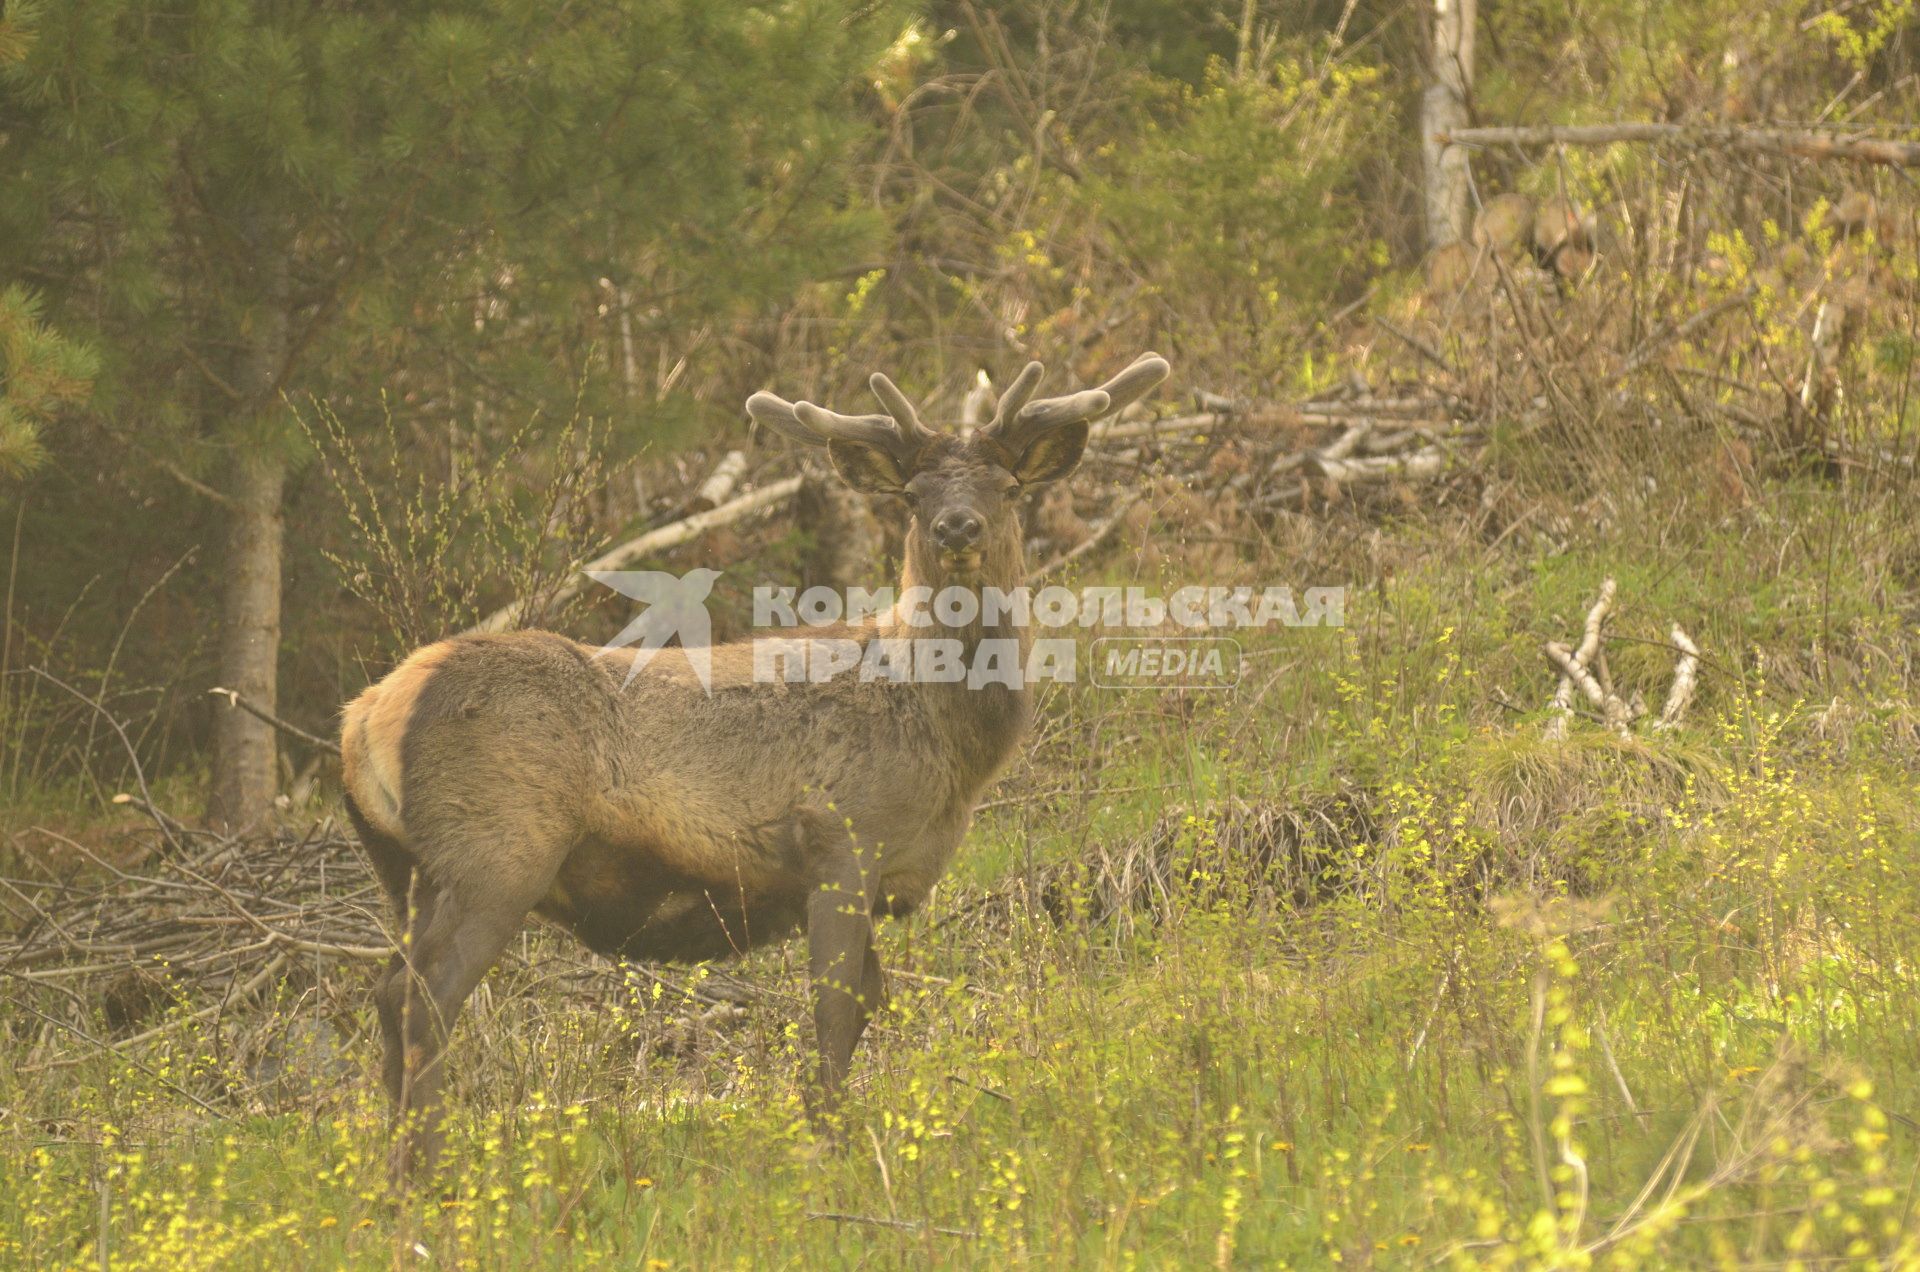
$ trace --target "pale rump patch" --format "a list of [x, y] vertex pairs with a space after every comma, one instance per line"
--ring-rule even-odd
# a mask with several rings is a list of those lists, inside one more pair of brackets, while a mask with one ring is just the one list
[[432, 674], [454, 649], [454, 642], [444, 641], [421, 648], [381, 680], [364, 691], [344, 709], [341, 733], [343, 784], [369, 824], [383, 834], [404, 841], [402, 771], [402, 744], [415, 702]]

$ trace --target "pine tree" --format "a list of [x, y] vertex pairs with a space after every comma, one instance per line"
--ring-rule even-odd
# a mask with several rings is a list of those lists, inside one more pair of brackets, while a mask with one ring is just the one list
[[[98, 366], [90, 348], [61, 338], [40, 320], [40, 299], [31, 291], [16, 284], [0, 288], [0, 478], [21, 477], [45, 459], [40, 431], [59, 410], [84, 402]], [[16, 14], [0, 16], [0, 68], [17, 65], [24, 59], [29, 37]], [[0, 148], [8, 140], [0, 134]]]
[[0, 291], [0, 478], [19, 478], [38, 465], [45, 455], [39, 431], [62, 411], [85, 402], [98, 366], [92, 349], [61, 337], [39, 320], [39, 298], [18, 284]]
[[[459, 6], [416, 0], [317, 5], [308, 0], [64, 0], [60, 5], [13, 4], [8, 25], [24, 56], [0, 73], [0, 276], [25, 277], [46, 294], [54, 322], [101, 351], [96, 420], [127, 441], [132, 457], [219, 501], [228, 526], [221, 604], [220, 682], [270, 711], [276, 702], [285, 490], [300, 444], [287, 398], [373, 393], [372, 372], [404, 373], [444, 357], [486, 361], [535, 403], [560, 399], [580, 373], [578, 355], [556, 345], [599, 281], [645, 255], [671, 260], [673, 307], [777, 292], [856, 236], [834, 193], [850, 79], [889, 35], [887, 9], [802, 0], [715, 4], [707, 0], [483, 0]], [[268, 808], [277, 782], [273, 731], [242, 711], [220, 712], [209, 815], [228, 826], [250, 823]]]

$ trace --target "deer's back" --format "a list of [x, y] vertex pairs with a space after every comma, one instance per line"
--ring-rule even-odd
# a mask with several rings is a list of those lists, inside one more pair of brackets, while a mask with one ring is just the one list
[[553, 633], [525, 632], [453, 639], [422, 648], [347, 706], [342, 725], [343, 777], [364, 819], [437, 873], [467, 869], [466, 855], [517, 851], [521, 840], [562, 840], [700, 881], [786, 873], [787, 829], [801, 812], [830, 810], [897, 851], [907, 851], [929, 826], [947, 834], [970, 802], [966, 767], [951, 754], [952, 740], [914, 687], [880, 683], [760, 684], [735, 665], [748, 656], [742, 646], [716, 647], [712, 694], [691, 674], [680, 650], [664, 650], [631, 679], [629, 655], [609, 656]]

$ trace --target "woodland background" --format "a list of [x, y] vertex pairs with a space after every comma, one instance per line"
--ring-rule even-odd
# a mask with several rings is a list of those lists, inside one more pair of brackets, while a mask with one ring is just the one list
[[[1910, 0], [1491, 0], [894, 2], [10, 0], [0, 21], [0, 975], [6, 1254], [27, 1263], [463, 1262], [1208, 1264], [1907, 1266], [1920, 1255], [1914, 1152], [1920, 729], [1915, 129], [1920, 40]], [[1236, 695], [1057, 692], [934, 910], [891, 931], [897, 1010], [862, 1057], [871, 1152], [817, 1164], [793, 1115], [798, 969], [775, 953], [729, 975], [591, 967], [532, 937], [465, 1025], [473, 1118], [441, 1211], [396, 1216], [380, 1203], [364, 976], [385, 935], [339, 821], [328, 736], [339, 706], [408, 650], [523, 600], [518, 620], [601, 640], [627, 619], [619, 599], [564, 588], [580, 561], [693, 512], [717, 467], [734, 498], [799, 474], [799, 493], [645, 559], [724, 568], [718, 635], [740, 632], [754, 582], [885, 582], [902, 510], [846, 497], [779, 439], [751, 435], [740, 404], [763, 386], [857, 411], [876, 368], [951, 422], [977, 379], [1040, 357], [1057, 385], [1095, 383], [1147, 347], [1172, 359], [1175, 381], [1028, 518], [1032, 555], [1090, 583], [1347, 584], [1347, 630], [1275, 634]], [[1610, 578], [1600, 698], [1549, 708], [1562, 674], [1542, 644], [1573, 644]], [[1439, 144], [1443, 128], [1675, 124], [1654, 141]], [[1689, 644], [1698, 697], [1656, 721]], [[277, 732], [216, 686], [313, 735]]]
[[[844, 402], [881, 366], [954, 414], [972, 376], [1041, 355], [1070, 377], [1155, 346], [1177, 361], [1186, 384], [1244, 397], [1301, 397], [1381, 358], [1366, 311], [1403, 308], [1427, 249], [1463, 233], [1474, 206], [1510, 189], [1608, 212], [1610, 238], [1677, 236], [1652, 263], [1612, 249], [1602, 265], [1669, 307], [1697, 296], [1703, 261], [1767, 253], [1873, 175], [1764, 162], [1732, 171], [1660, 148], [1480, 153], [1468, 188], [1428, 197], [1419, 122], [1436, 61], [1432, 15], [1411, 5], [1122, 3], [994, 5], [486, 5], [14, 4], [6, 17], [0, 241], [7, 384], [0, 447], [9, 537], [8, 671], [36, 662], [74, 673], [134, 724], [150, 775], [211, 773], [210, 810], [245, 823], [291, 783], [267, 727], [205, 695], [222, 684], [317, 730], [402, 644], [463, 626], [526, 580], [673, 512], [714, 455], [745, 445], [758, 463], [781, 447], [748, 439], [740, 402], [759, 386]], [[1501, 3], [1480, 15], [1471, 113], [1482, 122], [1899, 122], [1911, 88], [1905, 8]], [[358, 493], [386, 504], [512, 504], [489, 530], [469, 506], [413, 527], [444, 579], [395, 632], [394, 580], [360, 581], [370, 552], [316, 446], [322, 412], [363, 461]], [[73, 743], [98, 729], [85, 707], [8, 679], [6, 794], [107, 781], [117, 762]], [[544, 498], [552, 525], [526, 531]]]

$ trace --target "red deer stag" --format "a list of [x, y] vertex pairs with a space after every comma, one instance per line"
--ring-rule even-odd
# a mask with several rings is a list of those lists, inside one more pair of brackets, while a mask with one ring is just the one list
[[[869, 937], [874, 916], [905, 913], [925, 900], [963, 838], [978, 800], [1014, 752], [1032, 712], [1025, 682], [977, 685], [840, 675], [820, 681], [756, 678], [753, 640], [712, 648], [705, 687], [683, 649], [659, 649], [633, 676], [635, 650], [600, 650], [552, 633], [461, 636], [420, 649], [344, 709], [342, 747], [348, 813], [399, 914], [404, 938], [375, 990], [385, 1047], [384, 1075], [398, 1125], [392, 1163], [397, 1179], [429, 1169], [440, 1148], [443, 1052], [457, 1013], [531, 911], [559, 924], [600, 954], [650, 960], [713, 960], [806, 930], [819, 1060], [810, 1095], [817, 1119], [834, 1110], [858, 1039], [883, 998], [882, 972]], [[1168, 374], [1165, 360], [1145, 354], [1103, 388], [1034, 401], [1042, 369], [1031, 363], [1003, 395], [990, 422], [961, 434], [932, 431], [886, 375], [870, 381], [887, 414], [848, 416], [759, 392], [746, 405], [759, 424], [803, 444], [824, 446], [834, 470], [856, 490], [901, 496], [910, 509], [902, 588], [1018, 588], [1026, 568], [1015, 502], [1022, 491], [1066, 477], [1082, 457], [1091, 422], [1141, 397]], [[858, 623], [801, 629], [806, 640], [1014, 640], [1024, 662], [1029, 640], [1011, 615], [981, 610], [965, 628], [944, 626], [923, 610], [909, 628], [900, 605]]]

